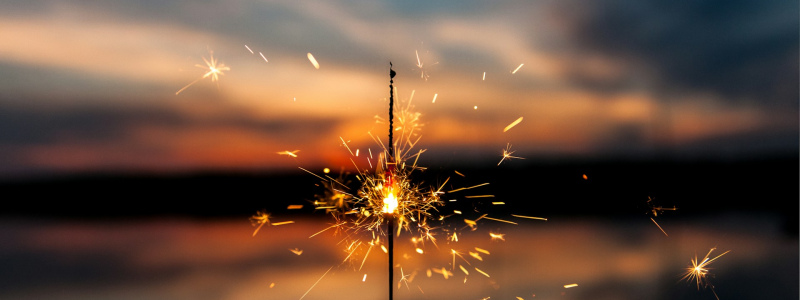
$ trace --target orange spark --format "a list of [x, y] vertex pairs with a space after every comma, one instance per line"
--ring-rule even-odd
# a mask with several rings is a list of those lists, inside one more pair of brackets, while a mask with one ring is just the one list
[[309, 60], [315, 68], [315, 69], [319, 69], [319, 64], [312, 54], [310, 52], [306, 54]]
[[291, 151], [286, 150], [286, 151], [277, 152], [277, 154], [282, 155], [284, 155], [294, 157], [296, 158], [298, 156], [295, 154], [301, 150], [297, 150]]
[[506, 132], [518, 124], [523, 120], [523, 117], [519, 117], [519, 118], [515, 120], [515, 121], [508, 125], [504, 128], [503, 132]]

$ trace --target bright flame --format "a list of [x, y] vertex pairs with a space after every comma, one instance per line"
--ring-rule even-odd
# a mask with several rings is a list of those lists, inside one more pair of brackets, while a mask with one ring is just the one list
[[395, 197], [394, 192], [390, 189], [388, 194], [386, 198], [383, 199], [384, 207], [383, 209], [383, 213], [392, 213], [392, 214], [396, 212], [398, 204], [397, 198]]

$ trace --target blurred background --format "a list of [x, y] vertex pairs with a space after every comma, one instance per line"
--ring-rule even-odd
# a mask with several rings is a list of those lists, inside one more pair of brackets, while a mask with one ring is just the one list
[[[330, 168], [332, 176], [353, 172], [354, 165], [367, 169], [381, 149], [374, 137], [386, 143], [389, 61], [394, 65], [397, 107], [420, 119], [395, 124], [417, 124], [419, 164], [428, 168], [413, 177], [425, 185], [438, 186], [448, 178], [449, 189], [490, 183], [470, 192], [492, 198], [461, 199], [442, 208], [443, 214], [457, 209], [474, 218], [484, 213], [510, 220], [512, 214], [542, 217], [548, 221], [515, 218], [516, 225], [482, 220], [475, 231], [464, 229], [460, 241], [425, 245], [425, 254], [417, 254], [405, 235], [396, 244], [397, 279], [409, 275], [395, 294], [396, 299], [734, 299], [790, 299], [798, 297], [799, 127], [800, 4], [788, 1], [709, 1], [690, 3], [663, 1], [461, 1], [452, 4], [421, 1], [10, 1], [0, 2], [0, 144], [0, 189], [6, 195], [0, 218], [0, 299], [376, 299], [387, 295], [386, 254], [376, 248], [365, 262], [346, 262], [342, 237], [331, 232], [308, 238], [334, 221], [311, 204], [322, 190], [317, 175]], [[708, 288], [680, 279], [691, 260], [716, 247], [711, 257], [730, 251], [713, 263]], [[491, 253], [468, 267], [485, 271], [466, 274], [453, 264], [452, 250], [474, 252], [476, 246]], [[248, 218], [262, 209], [271, 213], [275, 222], [291, 220], [293, 224], [264, 227], [255, 238]], [[207, 75], [212, 62], [222, 71], [217, 80]], [[653, 205], [678, 209], [652, 216]], [[461, 227], [464, 221], [450, 217], [442, 226]], [[491, 240], [489, 233], [505, 233], [505, 240]], [[303, 209], [287, 210], [287, 205], [304, 205]]]

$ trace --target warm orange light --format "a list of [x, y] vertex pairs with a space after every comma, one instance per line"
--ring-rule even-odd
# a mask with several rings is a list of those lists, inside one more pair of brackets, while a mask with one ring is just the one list
[[383, 200], [384, 205], [383, 212], [383, 213], [387, 213], [392, 214], [396, 212], [398, 204], [397, 198], [395, 197], [394, 193], [390, 188], [388, 195]]

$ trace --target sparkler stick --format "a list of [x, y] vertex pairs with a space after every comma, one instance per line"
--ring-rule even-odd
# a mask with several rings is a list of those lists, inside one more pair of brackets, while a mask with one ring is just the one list
[[[393, 182], [393, 173], [395, 166], [394, 155], [393, 132], [394, 131], [393, 124], [394, 89], [393, 86], [393, 79], [396, 74], [392, 68], [392, 64], [390, 61], [390, 82], [389, 89], [390, 87], [389, 116], [389, 147], [387, 157], [388, 176], [390, 189], [392, 188]], [[394, 220], [393, 211], [387, 209], [388, 219], [388, 226], [387, 230], [389, 266], [388, 265], [389, 279], [389, 300], [393, 299], [393, 242]], [[394, 197], [391, 193], [388, 197]]]

